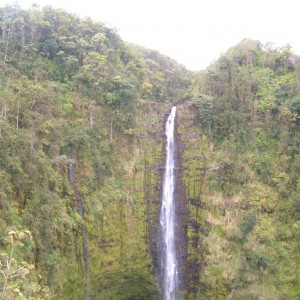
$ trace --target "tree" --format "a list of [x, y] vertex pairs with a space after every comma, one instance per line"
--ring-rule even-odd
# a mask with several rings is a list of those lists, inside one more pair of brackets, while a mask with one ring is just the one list
[[208, 95], [199, 95], [194, 101], [198, 109], [198, 114], [200, 122], [201, 125], [203, 129], [209, 133], [211, 130], [213, 123], [213, 97]]

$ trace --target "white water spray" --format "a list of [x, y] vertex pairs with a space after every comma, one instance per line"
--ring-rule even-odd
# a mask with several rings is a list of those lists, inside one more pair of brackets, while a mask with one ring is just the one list
[[166, 135], [167, 139], [166, 152], [166, 160], [163, 187], [162, 205], [160, 215], [160, 222], [162, 234], [162, 248], [161, 267], [163, 280], [164, 300], [176, 300], [177, 267], [175, 243], [175, 214], [174, 191], [175, 180], [174, 173], [174, 152], [175, 148], [174, 141], [174, 124], [176, 112], [176, 107], [174, 106], [171, 111], [166, 123]]

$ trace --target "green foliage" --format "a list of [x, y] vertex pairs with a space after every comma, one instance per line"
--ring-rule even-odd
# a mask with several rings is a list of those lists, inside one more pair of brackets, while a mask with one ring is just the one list
[[[143, 159], [145, 143], [138, 137], [150, 128], [141, 117], [148, 112], [160, 114], [154, 124], [159, 124], [163, 119], [163, 113], [169, 108], [158, 106], [167, 102], [178, 101], [181, 94], [185, 93], [190, 83], [192, 74], [173, 60], [153, 51], [128, 44], [121, 40], [116, 31], [88, 18], [81, 19], [60, 9], [34, 7], [29, 10], [23, 10], [17, 5], [0, 7], [0, 62], [2, 69], [0, 76], [0, 251], [4, 254], [1, 269], [8, 280], [9, 290], [1, 284], [2, 292], [9, 294], [8, 299], [45, 299], [54, 292], [66, 299], [72, 297], [84, 298], [90, 289], [83, 266], [82, 225], [86, 227], [91, 267], [91, 278], [102, 278], [105, 273], [117, 273], [122, 269], [123, 277], [129, 287], [132, 281], [137, 288], [141, 277], [140, 294], [147, 289], [150, 295], [158, 295], [145, 239], [146, 231], [144, 219], [146, 206], [142, 179], [144, 175]], [[32, 236], [31, 242], [14, 245], [12, 261], [9, 248], [5, 241], [7, 228], [13, 228], [17, 235], [28, 230]], [[68, 167], [74, 162], [75, 179], [85, 212], [84, 220], [78, 213], [78, 203], [68, 180]], [[126, 281], [127, 271], [134, 266], [141, 276]], [[76, 281], [80, 287], [80, 293], [71, 293], [69, 289], [74, 287]], [[70, 144], [74, 150], [71, 162], [67, 154]], [[7, 256], [11, 266], [10, 273], [4, 268]], [[142, 98], [152, 104], [145, 108]], [[112, 297], [113, 290], [107, 290], [107, 298]], [[29, 265], [31, 271], [22, 278]], [[156, 142], [149, 140], [151, 146]]]
[[[299, 215], [300, 211], [299, 154], [299, 67], [289, 47], [274, 48], [246, 39], [230, 50], [206, 70], [197, 74], [192, 89], [187, 93], [193, 75], [173, 60], [154, 51], [123, 42], [114, 29], [107, 28], [103, 25], [50, 7], [25, 11], [16, 6], [0, 7], [0, 61], [2, 68], [0, 79], [0, 206], [1, 297], [47, 299], [55, 290], [57, 298], [85, 298], [92, 286], [94, 299], [99, 296], [97, 287], [101, 286], [106, 298], [158, 298], [149, 251], [145, 238], [150, 227], [155, 228], [157, 220], [151, 219], [156, 213], [160, 178], [150, 167], [160, 164], [162, 146], [160, 137], [162, 118], [170, 103], [188, 98], [193, 99], [193, 104], [182, 104], [184, 124], [179, 123], [180, 137], [184, 142], [183, 180], [186, 190], [187, 225], [183, 229], [186, 233], [188, 266], [199, 267], [187, 280], [194, 280], [190, 290], [208, 299], [229, 298], [233, 299], [262, 298], [294, 299], [299, 296]], [[73, 191], [68, 181], [68, 146], [73, 146], [72, 162], [75, 166], [75, 178], [85, 211], [85, 219], [80, 217]], [[92, 283], [87, 282], [83, 269], [81, 228], [83, 224], [87, 227]]]
[[251, 232], [255, 225], [257, 221], [257, 217], [255, 212], [249, 212], [244, 218], [240, 226], [241, 233], [242, 235], [242, 239], [245, 240], [245, 239], [250, 232]]
[[[273, 48], [251, 41], [245, 40], [232, 48], [206, 70], [198, 74], [191, 92], [191, 97], [197, 100], [201, 109], [198, 115], [201, 126], [207, 111], [202, 95], [206, 95], [212, 99], [212, 125], [210, 129], [209, 143], [213, 153], [205, 152], [205, 157], [209, 157], [207, 187], [202, 189], [201, 197], [207, 217], [209, 234], [203, 238], [207, 261], [201, 282], [210, 288], [199, 293], [206, 298], [217, 299], [220, 295], [218, 282], [224, 281], [229, 287], [223, 296], [232, 299], [290, 299], [297, 298], [299, 291], [299, 272], [295, 267], [299, 259], [299, 237], [297, 233], [299, 214], [299, 134], [299, 112], [298, 108], [299, 82], [299, 65], [289, 47]], [[199, 144], [203, 144], [200, 138]]]
[[290, 103], [291, 110], [295, 112], [299, 117], [300, 111], [300, 98], [298, 94], [297, 96], [293, 97]]
[[262, 180], [267, 181], [268, 181], [273, 172], [272, 167], [272, 161], [271, 157], [265, 154], [263, 154], [256, 157], [254, 164], [254, 169], [257, 173], [257, 174], [261, 176]]
[[134, 100], [136, 96], [136, 91], [134, 85], [132, 85], [128, 79], [123, 79], [119, 76], [115, 76], [113, 80], [114, 86], [112, 90], [106, 94], [105, 99], [107, 104], [112, 108], [125, 107], [131, 104]]
[[[0, 296], [4, 299], [29, 299], [33, 298], [38, 299], [50, 299], [51, 293], [47, 286], [42, 286], [36, 281], [35, 267], [33, 265], [21, 260], [26, 252], [29, 253], [33, 246], [31, 233], [27, 230], [23, 231], [7, 230], [5, 240], [6, 248], [6, 252], [0, 253], [0, 283], [1, 289]], [[25, 252], [22, 248], [26, 248]]]
[[201, 95], [196, 99], [194, 101], [198, 109], [199, 118], [201, 125], [203, 129], [204, 130], [209, 132], [211, 130], [213, 123], [213, 100], [211, 96], [203, 95]]

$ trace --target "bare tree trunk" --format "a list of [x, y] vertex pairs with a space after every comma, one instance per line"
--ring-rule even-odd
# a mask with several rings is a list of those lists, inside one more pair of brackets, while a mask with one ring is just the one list
[[7, 118], [7, 108], [6, 103], [4, 107], [4, 112], [3, 117], [5, 121]]
[[22, 53], [24, 51], [25, 45], [25, 26], [23, 23], [21, 27], [21, 31], [22, 39], [21, 37], [22, 43]]
[[93, 116], [94, 115], [90, 114], [90, 123], [89, 121], [90, 124], [91, 129], [93, 126]]
[[[6, 120], [6, 105], [4, 102], [4, 107], [2, 107], [1, 114], [0, 118], [3, 120]], [[2, 133], [2, 127], [0, 127], [0, 136]]]
[[32, 157], [33, 152], [34, 148], [34, 134], [35, 136], [34, 130], [32, 125], [31, 131], [31, 135], [30, 148], [30, 156]]
[[20, 109], [19, 104], [19, 100], [18, 100], [17, 104], [17, 108], [16, 123], [16, 128], [18, 132], [19, 126], [19, 113]]
[[11, 29], [9, 27], [6, 41], [5, 52], [5, 53], [3, 65], [5, 66], [6, 64], [6, 62], [8, 54], [8, 50], [10, 37], [11, 33]]
[[112, 142], [113, 138], [113, 122], [111, 119], [110, 130], [110, 139]]

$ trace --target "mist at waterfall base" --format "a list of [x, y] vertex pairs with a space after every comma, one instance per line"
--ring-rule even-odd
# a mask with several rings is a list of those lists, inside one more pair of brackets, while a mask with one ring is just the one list
[[161, 234], [159, 246], [160, 248], [160, 260], [161, 284], [163, 292], [164, 300], [176, 300], [176, 295], [178, 276], [175, 241], [175, 223], [176, 219], [174, 198], [175, 180], [175, 176], [174, 172], [175, 166], [175, 161], [174, 157], [175, 149], [174, 136], [175, 124], [176, 106], [174, 106], [171, 111], [168, 117], [165, 128], [166, 140], [166, 158], [164, 175], [163, 180], [163, 185], [162, 202], [160, 216], [160, 229]]

